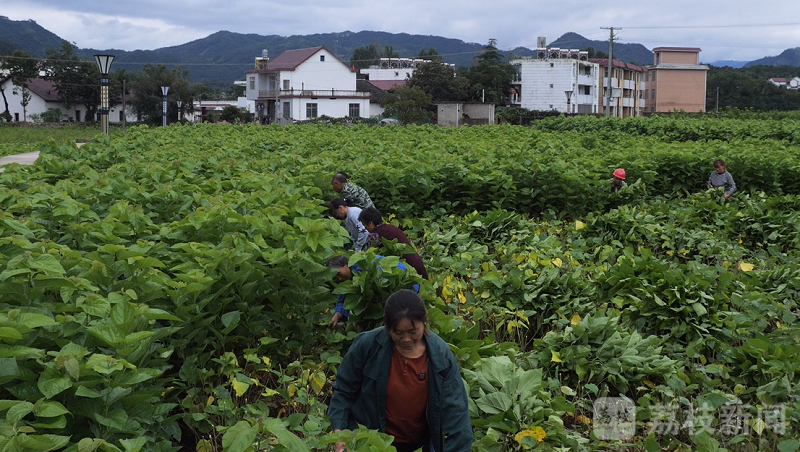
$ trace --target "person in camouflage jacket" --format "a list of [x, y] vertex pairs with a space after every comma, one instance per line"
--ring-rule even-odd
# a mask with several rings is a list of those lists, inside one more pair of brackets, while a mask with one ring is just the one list
[[364, 209], [370, 207], [375, 207], [368, 193], [362, 188], [354, 184], [349, 182], [346, 174], [342, 172], [338, 172], [332, 179], [331, 185], [336, 192], [340, 193], [342, 198], [346, 201], [348, 206]]

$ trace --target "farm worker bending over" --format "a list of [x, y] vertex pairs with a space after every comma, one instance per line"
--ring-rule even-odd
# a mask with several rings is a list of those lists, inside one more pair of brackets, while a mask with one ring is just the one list
[[[337, 269], [337, 273], [334, 278], [337, 283], [353, 279], [354, 273], [359, 274], [363, 271], [357, 265], [348, 266], [349, 261], [347, 256], [343, 255], [337, 255], [328, 260], [328, 268]], [[335, 328], [340, 321], [346, 321], [349, 316], [349, 311], [343, 307], [346, 297], [344, 293], [337, 295], [337, 302], [334, 313], [331, 319], [330, 325]], [[397, 267], [403, 271], [407, 271], [405, 266], [402, 262], [398, 262]], [[376, 265], [383, 256], [377, 255], [372, 263]], [[412, 287], [416, 293], [419, 293], [420, 288], [418, 284], [414, 284]], [[381, 268], [379, 265], [377, 269]]]
[[626, 176], [625, 169], [619, 168], [614, 171], [611, 179], [610, 180], [611, 190], [612, 194], [622, 188], [626, 187], [627, 185], [625, 181]]
[[707, 184], [708, 189], [724, 187], [724, 197], [726, 200], [736, 191], [736, 185], [731, 174], [726, 169], [725, 162], [721, 159], [716, 159], [713, 164], [715, 169], [710, 175]]
[[[378, 240], [383, 239], [390, 240], [398, 240], [396, 241], [414, 247], [407, 236], [397, 227], [393, 225], [383, 223], [382, 217], [379, 211], [375, 207], [370, 207], [362, 210], [358, 218], [370, 234], [378, 236]], [[403, 258], [415, 269], [420, 276], [427, 280], [428, 276], [426, 269], [418, 253], [403, 254]]]
[[330, 201], [329, 206], [329, 213], [336, 218], [344, 221], [344, 225], [351, 237], [353, 249], [356, 251], [362, 251], [369, 237], [369, 233], [358, 219], [361, 212], [361, 208], [348, 206], [344, 199], [337, 198]]
[[354, 184], [349, 182], [346, 173], [340, 172], [333, 176], [331, 184], [333, 189], [337, 192], [341, 194], [342, 198], [346, 201], [347, 205], [357, 207], [363, 209], [369, 207], [375, 207], [368, 193], [362, 188]]
[[[393, 445], [398, 452], [411, 452], [421, 448], [425, 452], [468, 452], [471, 448], [473, 436], [469, 415], [467, 396], [456, 359], [445, 342], [427, 329], [427, 314], [425, 306], [419, 296], [410, 290], [400, 290], [389, 296], [384, 307], [383, 326], [359, 334], [344, 357], [338, 370], [328, 411], [331, 427], [334, 432], [346, 429], [355, 430], [360, 425], [394, 436]], [[346, 443], [336, 443], [335, 452], [345, 451]]]

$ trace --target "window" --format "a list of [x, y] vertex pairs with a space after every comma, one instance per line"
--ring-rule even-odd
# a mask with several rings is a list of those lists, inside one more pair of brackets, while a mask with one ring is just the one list
[[318, 117], [318, 104], [316, 103], [307, 103], [306, 106], [306, 117], [309, 118], [314, 118]]
[[320, 62], [324, 62], [325, 60], [325, 55], [320, 55]]
[[554, 67], [554, 63], [551, 62], [550, 65], [551, 68]]
[[75, 113], [76, 122], [81, 122], [81, 112], [80, 110], [76, 110]]
[[552, 84], [549, 85], [551, 89], [552, 88], [555, 86]]
[[282, 89], [285, 90], [290, 90], [290, 80], [286, 79], [285, 79], [282, 81], [283, 85]]
[[250, 88], [251, 90], [255, 89], [255, 77], [250, 77], [249, 80]]
[[656, 81], [656, 72], [653, 72], [651, 76], [651, 81]]
[[283, 117], [287, 119], [291, 118], [291, 104], [288, 102], [284, 102], [282, 103], [283, 109]]
[[119, 112], [119, 122], [123, 122], [124, 120], [124, 113], [121, 109]]
[[352, 117], [360, 117], [360, 104], [356, 103], [350, 103], [349, 106], [349, 116]]
[[591, 87], [589, 86], [584, 86], [583, 89], [583, 94], [586, 95], [591, 95]]

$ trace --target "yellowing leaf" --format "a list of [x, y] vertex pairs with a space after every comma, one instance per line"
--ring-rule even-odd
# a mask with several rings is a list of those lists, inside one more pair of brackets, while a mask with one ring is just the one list
[[739, 269], [744, 272], [748, 272], [753, 270], [754, 268], [753, 264], [751, 264], [744, 262], [740, 262], [739, 265]]
[[467, 300], [466, 299], [465, 295], [463, 293], [459, 293], [458, 296], [458, 298], [461, 303], [461, 304], [465, 304]]
[[271, 366], [270, 365], [271, 362], [269, 357], [264, 356], [262, 357], [261, 358], [262, 362], [267, 366]]
[[563, 363], [563, 362], [560, 358], [560, 357], [559, 353], [551, 350], [551, 362]]
[[209, 396], [206, 403], [206, 406], [210, 406], [214, 403], [215, 399], [213, 396]]
[[577, 422], [586, 425], [591, 425], [592, 423], [591, 419], [585, 416], [581, 415], [579, 415], [576, 419]]
[[571, 319], [570, 324], [574, 326], [579, 324], [581, 320], [581, 318], [578, 314], [574, 314]]
[[576, 231], [579, 230], [583, 229], [585, 227], [585, 223], [582, 222], [578, 220], [576, 220], [575, 223], [575, 227]]
[[483, 291], [485, 292], [482, 292], [480, 296], [481, 296], [482, 299], [486, 299], [490, 297], [491, 295], [492, 294], [488, 291]]
[[654, 383], [648, 380], [643, 380], [643, 383], [648, 387], [651, 389], [654, 389], [655, 385]]
[[247, 383], [242, 382], [237, 380], [233, 380], [232, 384], [235, 392], [237, 396], [241, 397], [248, 389], [250, 385]]
[[556, 258], [552, 260], [553, 265], [560, 268], [561, 267], [563, 262], [562, 261], [560, 258]]
[[754, 419], [750, 419], [748, 422], [753, 429], [755, 431], [760, 435], [761, 435], [766, 426], [766, 425], [765, 421], [760, 418], [756, 418]]
[[530, 429], [523, 430], [517, 433], [514, 438], [520, 446], [523, 446], [522, 439], [526, 437], [531, 437], [536, 438], [537, 442], [541, 442], [546, 436], [546, 434], [542, 428], [537, 426]]

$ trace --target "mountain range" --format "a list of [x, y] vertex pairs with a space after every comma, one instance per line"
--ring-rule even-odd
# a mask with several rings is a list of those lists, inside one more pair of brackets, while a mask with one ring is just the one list
[[[151, 50], [126, 51], [115, 49], [102, 50], [79, 48], [77, 54], [90, 60], [95, 53], [110, 53], [116, 55], [112, 67], [135, 71], [147, 63], [172, 65], [181, 65], [189, 71], [192, 81], [206, 83], [217, 89], [227, 89], [234, 81], [242, 79], [245, 71], [253, 67], [255, 57], [260, 56], [265, 48], [273, 58], [286, 50], [319, 46], [323, 45], [348, 64], [355, 48], [377, 44], [390, 47], [402, 57], [414, 57], [422, 50], [436, 49], [446, 62], [460, 67], [472, 64], [475, 56], [480, 54], [485, 44], [465, 42], [461, 40], [435, 36], [367, 31], [285, 36], [271, 35], [243, 34], [226, 31], [220, 31], [203, 38], [179, 45]], [[9, 55], [15, 50], [22, 50], [35, 57], [44, 58], [46, 49], [57, 49], [64, 40], [31, 20], [15, 21], [0, 15], [0, 55]], [[615, 43], [613, 53], [615, 59], [642, 65], [653, 64], [653, 53], [641, 44], [629, 43]], [[596, 51], [608, 53], [608, 42], [590, 40], [576, 33], [569, 32], [549, 43], [547, 47], [584, 50], [591, 47]], [[725, 61], [722, 65], [737, 67], [760, 64], [800, 66], [800, 47], [787, 50], [777, 57], [767, 57], [751, 62]], [[506, 56], [534, 56], [535, 49], [519, 47], [502, 53]]]

